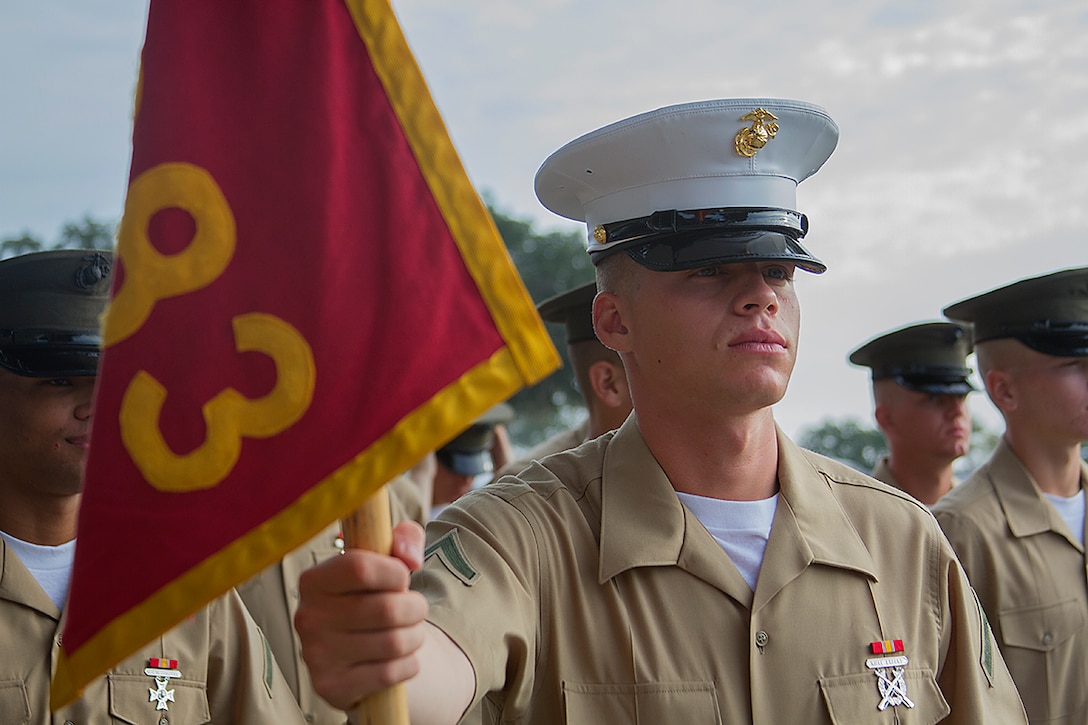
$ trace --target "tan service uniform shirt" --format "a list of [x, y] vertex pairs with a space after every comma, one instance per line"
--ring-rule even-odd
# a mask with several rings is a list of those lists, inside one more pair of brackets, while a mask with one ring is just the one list
[[[50, 681], [58, 657], [62, 614], [6, 542], [0, 539], [0, 724], [45, 723], [84, 725], [111, 723], [183, 725], [215, 722], [258, 725], [305, 723], [300, 711], [261, 634], [233, 589], [90, 684], [78, 701], [52, 714], [49, 710]], [[144, 672], [151, 658], [176, 659], [180, 677], [169, 679], [162, 698], [167, 709], [158, 709], [156, 680]]]
[[[779, 433], [779, 503], [754, 594], [718, 543], [683, 505], [644, 442], [633, 416], [618, 430], [463, 497], [429, 525], [426, 563], [414, 584], [432, 603], [429, 618], [464, 650], [476, 671], [475, 703], [482, 699], [492, 718], [519, 723], [709, 723], [798, 724], [1025, 723], [1020, 702], [961, 568], [929, 511], [910, 498], [843, 465], [801, 450]], [[872, 641], [903, 640], [901, 671], [870, 667]]]
[[[1085, 552], [1055, 508], [1046, 500], [1012, 449], [1002, 440], [989, 460], [937, 504], [933, 511], [954, 547], [987, 612], [1001, 650], [1019, 690], [1032, 723], [1088, 723], [1088, 585]], [[1081, 468], [1081, 487], [1088, 487], [1088, 463]]]
[[[276, 659], [308, 723], [312, 725], [343, 725], [347, 717], [344, 712], [331, 706], [314, 691], [308, 670], [302, 658], [301, 645], [293, 624], [299, 601], [298, 581], [303, 571], [341, 552], [343, 544], [339, 522], [334, 522], [307, 543], [286, 555], [281, 562], [270, 567], [238, 587], [238, 592], [254, 619], [266, 636]], [[406, 477], [400, 476], [390, 483], [388, 489], [392, 524], [412, 519], [423, 524], [422, 501], [418, 488]]]

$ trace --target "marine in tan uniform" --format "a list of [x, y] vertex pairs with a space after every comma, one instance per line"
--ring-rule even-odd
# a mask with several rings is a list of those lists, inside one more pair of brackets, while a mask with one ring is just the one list
[[408, 592], [406, 571], [419, 564], [417, 531], [403, 526], [393, 558], [357, 551], [305, 572], [297, 624], [319, 693], [346, 706], [386, 683], [406, 679], [414, 723], [453, 722], [479, 702], [494, 720], [529, 723], [1024, 723], [1020, 701], [962, 569], [929, 511], [904, 493], [793, 445], [776, 426], [771, 407], [785, 392], [795, 361], [800, 312], [793, 280], [796, 268], [817, 274], [825, 268], [800, 242], [809, 225], [796, 208], [796, 184], [818, 170], [836, 145], [838, 129], [823, 109], [802, 102], [770, 99], [730, 99], [668, 107], [609, 126], [562, 147], [539, 170], [535, 188], [546, 208], [587, 222], [598, 284], [593, 320], [600, 340], [622, 355], [635, 412], [620, 429], [464, 496], [429, 525], [425, 564]]
[[[279, 562], [236, 588], [254, 620], [266, 637], [277, 662], [309, 725], [341, 725], [346, 722], [346, 713], [331, 706], [315, 693], [301, 654], [301, 647], [293, 626], [293, 619], [298, 607], [298, 580], [302, 571], [340, 553], [344, 547], [340, 524], [336, 521], [301, 547], [289, 553]], [[424, 525], [425, 519], [419, 489], [404, 476], [398, 476], [388, 486], [392, 524], [410, 520]]]
[[1088, 591], [1084, 542], [1085, 496], [1088, 468], [1082, 459], [1081, 443], [1088, 440], [1088, 268], [1077, 268], [1022, 280], [952, 305], [943, 312], [952, 319], [973, 324], [979, 370], [988, 395], [1005, 420], [1004, 436], [991, 458], [935, 507], [934, 512], [954, 547], [981, 600], [1032, 723], [1088, 723]]
[[865, 343], [850, 354], [849, 362], [871, 369], [874, 416], [888, 447], [888, 455], [881, 460], [870, 475], [903, 490], [929, 506], [933, 505], [956, 484], [953, 463], [968, 452], [973, 424], [967, 408], [967, 395], [975, 389], [968, 379], [972, 371], [965, 362], [972, 349], [970, 330], [961, 325], [946, 321], [920, 323], [890, 331]]
[[495, 475], [496, 480], [503, 475], [518, 473], [530, 463], [553, 453], [573, 448], [604, 433], [618, 428], [631, 412], [632, 405], [625, 372], [618, 354], [601, 343], [593, 330], [592, 305], [597, 290], [595, 282], [591, 282], [545, 300], [536, 307], [545, 322], [564, 324], [568, 355], [587, 413], [586, 421], [575, 428], [563, 431], [537, 445], [520, 458], [502, 467]]
[[80, 474], [87, 448], [92, 399], [100, 342], [98, 318], [104, 310], [112, 261], [109, 252], [68, 250], [32, 254], [0, 261], [0, 636], [0, 723], [153, 723], [179, 725], [190, 723], [303, 723], [303, 719], [264, 638], [233, 589], [90, 684], [78, 701], [54, 713], [49, 712], [51, 675], [57, 661], [72, 562], [81, 487]]

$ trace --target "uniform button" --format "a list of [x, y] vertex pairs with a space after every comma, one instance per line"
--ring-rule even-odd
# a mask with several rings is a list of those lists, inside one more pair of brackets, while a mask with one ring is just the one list
[[164, 715], [162, 716], [161, 716], [158, 722], [158, 725], [168, 725], [169, 721], [167, 717]]
[[62, 645], [62, 635], [57, 635], [55, 638], [55, 642], [57, 647], [61, 647]]
[[764, 631], [761, 630], [756, 633], [755, 638], [756, 645], [760, 647], [764, 647], [767, 644], [769, 639], [769, 635]]
[[1049, 646], [1053, 641], [1053, 635], [1050, 633], [1045, 633], [1041, 639], [1043, 645]]
[[66, 720], [64, 725], [75, 725], [75, 723], [74, 722], [70, 720]]

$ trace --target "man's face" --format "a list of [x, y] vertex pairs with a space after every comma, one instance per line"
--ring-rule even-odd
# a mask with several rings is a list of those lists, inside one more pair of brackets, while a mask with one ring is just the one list
[[0, 369], [0, 490], [11, 491], [18, 489], [49, 495], [67, 496], [79, 493], [81, 486], [81, 474], [88, 447], [94, 377], [42, 378], [23, 377]]
[[451, 503], [465, 494], [470, 490], [475, 476], [460, 474], [447, 467], [444, 463], [438, 462], [436, 467], [433, 486], [432, 501], [433, 505], [441, 505]]
[[901, 388], [890, 408], [890, 424], [895, 430], [885, 430], [902, 455], [935, 458], [949, 463], [966, 454], [969, 447], [972, 425], [966, 402], [967, 395], [933, 394]]
[[772, 405], [783, 397], [795, 362], [801, 312], [793, 285], [794, 266], [773, 261], [714, 265], [685, 271], [655, 272], [638, 266], [619, 303], [624, 326], [630, 331], [624, 344], [635, 401], [641, 392], [686, 409], [744, 414]]
[[1088, 441], [1088, 357], [1058, 357], [1043, 354], [1022, 346], [1019, 361], [1007, 370], [1015, 408], [1010, 412], [1021, 427], [1030, 427], [1036, 435], [1045, 436], [1056, 444], [1071, 445]]

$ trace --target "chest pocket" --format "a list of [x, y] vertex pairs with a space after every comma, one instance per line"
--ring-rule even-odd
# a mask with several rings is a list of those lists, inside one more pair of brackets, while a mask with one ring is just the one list
[[157, 702], [150, 694], [157, 689], [155, 680], [150, 677], [111, 674], [108, 679], [110, 716], [117, 722], [138, 725], [146, 723], [160, 723], [172, 725], [200, 725], [211, 722], [210, 710], [204, 683], [179, 678], [170, 680], [164, 689], [173, 694], [164, 697], [167, 710], [157, 710]]
[[672, 683], [616, 684], [598, 684], [564, 683], [565, 724], [582, 725], [601, 723], [640, 723], [644, 725], [658, 725], [662, 723], [693, 723], [722, 725], [714, 685], [710, 683], [677, 682]]
[[1059, 648], [1085, 627], [1084, 616], [1076, 599], [1055, 604], [1035, 606], [1028, 608], [1009, 610], [1000, 613], [999, 618], [1003, 639], [1006, 645], [1040, 652], [1049, 652]]
[[903, 675], [907, 699], [913, 703], [913, 708], [905, 705], [888, 706], [883, 710], [878, 709], [882, 701], [887, 696], [889, 685], [885, 684], [883, 689], [876, 673], [870, 672], [820, 679], [820, 687], [833, 725], [854, 725], [861, 723], [876, 725], [899, 723], [903, 725], [933, 725], [949, 715], [951, 711], [932, 674], [928, 669], [905, 669]]
[[0, 683], [0, 723], [11, 723], [16, 724], [30, 722], [30, 709], [28, 696], [23, 681], [7, 681]]
[[[1044, 713], [1051, 717], [1081, 711], [1088, 696], [1088, 683], [1081, 640], [1088, 634], [1085, 630], [1085, 618], [1077, 599], [1057, 603], [1003, 611], [998, 616], [1004, 647], [1002, 653], [1031, 718], [1042, 717]], [[1048, 692], [1053, 700], [1048, 702]]]

